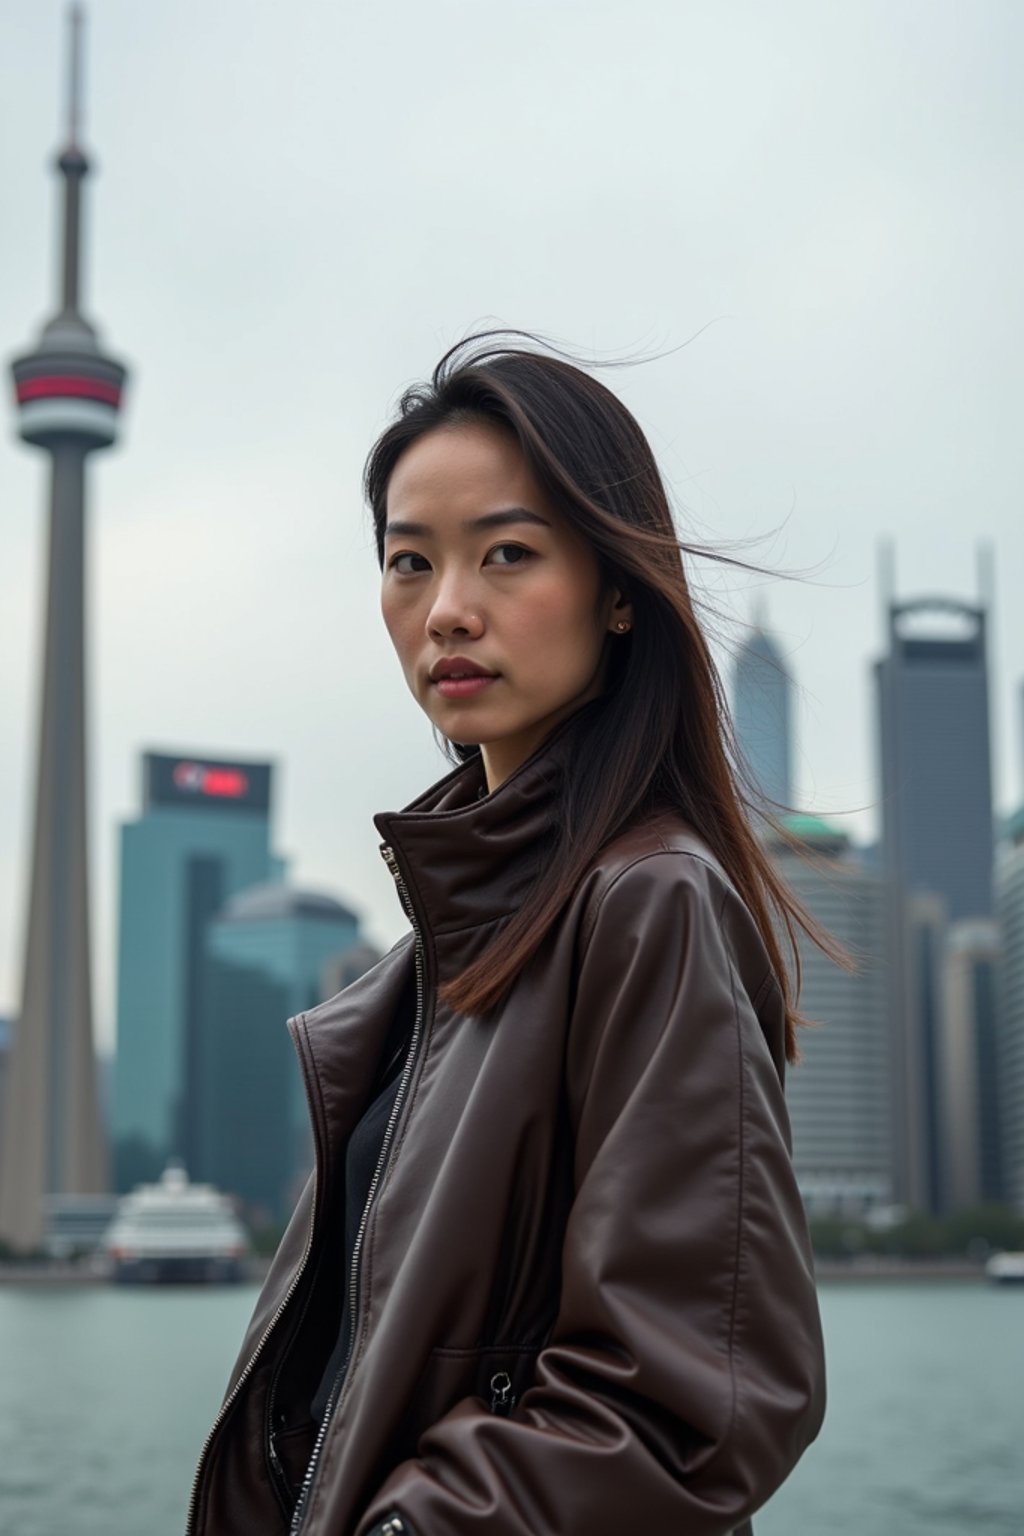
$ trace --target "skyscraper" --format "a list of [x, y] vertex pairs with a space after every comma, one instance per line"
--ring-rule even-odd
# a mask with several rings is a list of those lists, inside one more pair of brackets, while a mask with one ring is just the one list
[[943, 898], [949, 920], [992, 916], [993, 825], [985, 610], [962, 601], [933, 597], [889, 605], [887, 653], [876, 665], [884, 860], [887, 872], [905, 891], [926, 891]]
[[942, 1203], [948, 1210], [999, 1201], [1003, 1193], [1001, 1149], [1001, 1106], [999, 1100], [997, 985], [1000, 955], [998, 926], [990, 919], [963, 920], [950, 928], [946, 945], [944, 986], [945, 1002], [945, 1029], [941, 1079], [945, 1127], [941, 1179]]
[[784, 807], [793, 806], [792, 761], [792, 681], [778, 647], [759, 618], [736, 658], [733, 676], [733, 715], [740, 755], [761, 796]]
[[86, 461], [90, 453], [114, 443], [126, 372], [123, 366], [100, 350], [95, 331], [80, 309], [81, 187], [90, 166], [80, 142], [80, 12], [71, 14], [70, 81], [67, 139], [56, 163], [63, 181], [63, 250], [59, 311], [44, 327], [35, 350], [12, 363], [21, 438], [50, 455], [51, 472], [47, 605], [30, 892], [22, 999], [11, 1051], [3, 1146], [0, 1150], [0, 1236], [21, 1250], [38, 1246], [43, 1236], [43, 1203], [46, 1196], [96, 1193], [107, 1187], [107, 1165], [98, 1107], [92, 1023], [86, 815], [85, 642], [84, 568]]
[[887, 651], [875, 668], [882, 823], [882, 861], [890, 895], [889, 941], [894, 993], [895, 1144], [898, 1197], [914, 1206], [937, 1210], [944, 1206], [943, 1171], [947, 1130], [941, 1086], [946, 1026], [944, 993], [946, 924], [964, 919], [990, 918], [993, 904], [993, 834], [985, 609], [959, 600], [929, 597], [887, 605]]
[[121, 828], [118, 958], [117, 1045], [114, 1078], [113, 1131], [117, 1188], [122, 1190], [159, 1174], [169, 1157], [181, 1157], [192, 1172], [197, 1150], [195, 1117], [201, 1054], [202, 1004], [207, 927], [229, 898], [245, 888], [282, 878], [282, 867], [269, 848], [272, 768], [270, 764], [148, 753], [143, 757], [144, 799], [142, 816]]
[[1001, 1155], [1004, 1196], [1024, 1215], [1024, 805], [1010, 819], [997, 868], [997, 904], [1002, 950], [999, 984], [999, 1042], [998, 1046]]
[[819, 1027], [800, 1032], [801, 1062], [787, 1076], [787, 1099], [792, 1127], [794, 1164], [801, 1193], [812, 1214], [857, 1213], [892, 1201], [890, 1042], [889, 990], [884, 941], [887, 904], [883, 879], [861, 865], [845, 834], [813, 816], [790, 816], [783, 823], [815, 858], [809, 864], [781, 839], [770, 843], [772, 860], [810, 914], [846, 946], [857, 960], [857, 971], [845, 972], [801, 935], [801, 1012]]
[[193, 1106], [196, 1152], [190, 1172], [241, 1198], [250, 1217], [280, 1220], [288, 1216], [313, 1161], [305, 1092], [285, 1020], [331, 995], [325, 973], [361, 947], [357, 917], [331, 896], [272, 884], [249, 889], [231, 898], [208, 927], [206, 976], [196, 1090]]

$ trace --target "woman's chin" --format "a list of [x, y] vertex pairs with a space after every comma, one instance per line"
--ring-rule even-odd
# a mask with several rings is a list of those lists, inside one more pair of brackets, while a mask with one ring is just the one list
[[466, 746], [481, 746], [500, 741], [506, 737], [518, 733], [518, 728], [495, 720], [486, 718], [482, 710], [473, 708], [466, 704], [454, 703], [438, 708], [434, 700], [434, 706], [427, 711], [431, 723], [450, 740]]

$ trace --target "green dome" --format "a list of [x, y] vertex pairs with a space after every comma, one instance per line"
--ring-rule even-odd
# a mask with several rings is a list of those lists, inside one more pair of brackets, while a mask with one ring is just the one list
[[808, 814], [792, 814], [780, 817], [782, 826], [790, 833], [812, 848], [825, 852], [838, 852], [847, 848], [850, 840], [847, 834], [819, 817]]

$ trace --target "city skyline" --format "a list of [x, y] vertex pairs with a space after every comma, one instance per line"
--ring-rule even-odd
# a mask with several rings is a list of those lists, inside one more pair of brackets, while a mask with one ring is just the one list
[[[178, 19], [98, 0], [90, 8], [89, 139], [100, 165], [90, 192], [89, 283], [113, 335], [132, 339], [135, 384], [122, 450], [96, 476], [103, 510], [92, 566], [94, 903], [98, 1030], [107, 1049], [112, 1037], [116, 824], [131, 813], [138, 750], [189, 741], [223, 757], [272, 757], [281, 765], [280, 840], [300, 883], [340, 892], [383, 944], [399, 935], [404, 921], [377, 855], [370, 814], [414, 797], [444, 766], [391, 658], [376, 609], [376, 568], [357, 481], [362, 457], [404, 383], [427, 372], [444, 346], [490, 317], [543, 330], [585, 353], [658, 353], [709, 327], [681, 352], [603, 376], [639, 413], [696, 542], [782, 532], [748, 554], [810, 579], [770, 584], [770, 624], [796, 680], [796, 799], [864, 840], [876, 831], [870, 666], [884, 645], [874, 570], [878, 539], [895, 536], [901, 598], [936, 591], [973, 602], [975, 538], [990, 535], [999, 561], [992, 634], [995, 796], [1003, 813], [1021, 802], [1019, 685], [1024, 668], [1024, 615], [1011, 601], [1023, 560], [1017, 413], [1022, 107], [1008, 61], [1019, 54], [1024, 21], [1009, 5], [983, 5], [976, 23], [955, 6], [866, 7], [823, 20], [809, 4], [680, 16], [650, 5], [624, 78], [613, 7], [593, 6], [585, 38], [570, 2], [505, 19], [501, 50], [543, 112], [510, 126], [487, 108], [486, 60], [497, 38], [493, 20], [451, 4], [339, 18], [325, 5], [219, 7], [200, 55]], [[0, 451], [6, 510], [0, 596], [0, 932], [0, 1012], [16, 1012], [25, 897], [32, 752], [42, 539], [39, 468], [8, 437]], [[15, 228], [0, 315], [5, 355], [15, 353], [50, 290], [52, 191], [44, 172], [58, 119], [56, 68], [64, 7], [54, 3], [19, 18], [2, 173]], [[753, 583], [700, 567], [741, 643]], [[387, 91], [357, 59], [389, 58]], [[221, 88], [230, 57], [233, 98]]]

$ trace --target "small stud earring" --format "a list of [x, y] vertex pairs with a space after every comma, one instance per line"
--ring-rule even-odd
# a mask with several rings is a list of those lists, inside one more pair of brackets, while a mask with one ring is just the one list
[[617, 632], [623, 634], [629, 631], [630, 627], [631, 627], [629, 622], [625, 620], [621, 620], [617, 622], [616, 627]]

